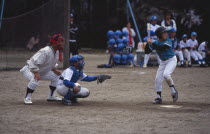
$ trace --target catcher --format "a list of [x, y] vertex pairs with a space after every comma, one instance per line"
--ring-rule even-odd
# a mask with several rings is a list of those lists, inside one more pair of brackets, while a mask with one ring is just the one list
[[84, 59], [84, 57], [80, 55], [75, 55], [69, 59], [70, 65], [70, 67], [65, 70], [64, 71], [59, 78], [59, 80], [57, 84], [57, 93], [65, 98], [62, 99], [62, 103], [65, 105], [71, 105], [75, 103], [78, 103], [77, 98], [85, 98], [89, 96], [90, 92], [87, 88], [82, 87], [81, 88], [77, 82], [78, 80], [83, 81], [89, 82], [98, 80], [97, 81], [98, 83], [102, 83], [103, 82], [107, 79], [111, 79], [111, 76], [107, 75], [92, 76], [88, 76], [82, 72], [85, 64]]

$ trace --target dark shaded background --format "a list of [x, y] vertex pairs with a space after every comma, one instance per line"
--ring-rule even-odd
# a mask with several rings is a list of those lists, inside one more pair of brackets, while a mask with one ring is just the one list
[[[0, 32], [0, 49], [26, 48], [25, 47], [30, 37], [40, 35], [40, 41], [38, 48], [45, 46], [50, 37], [47, 36], [57, 33], [64, 33], [64, 11], [63, 9], [64, 5], [63, 0], [5, 0], [5, 8], [3, 17], [2, 28]], [[130, 15], [126, 7], [126, 0], [71, 0], [71, 11], [75, 16], [75, 22], [79, 25], [80, 33], [80, 44], [82, 48], [106, 48], [106, 32], [111, 29], [114, 30], [121, 29], [125, 26], [127, 21], [130, 19]], [[146, 36], [146, 23], [149, 16], [156, 13], [149, 10], [153, 7], [158, 9], [159, 18], [160, 22], [163, 18], [163, 12], [169, 9], [173, 12], [177, 13], [178, 15], [176, 19], [178, 30], [178, 38], [184, 33], [190, 34], [191, 31], [195, 31], [198, 32], [198, 39], [200, 42], [204, 40], [209, 40], [208, 32], [210, 29], [210, 16], [209, 18], [210, 11], [208, 5], [208, 0], [187, 0], [183, 1], [173, 0], [163, 0], [159, 1], [151, 0], [130, 0], [133, 8], [142, 38]], [[189, 9], [195, 9], [196, 13], [200, 15], [203, 20], [201, 26], [194, 26], [190, 29], [188, 29], [184, 26], [180, 24], [181, 16], [185, 15], [184, 11]], [[137, 37], [135, 41], [138, 41]]]

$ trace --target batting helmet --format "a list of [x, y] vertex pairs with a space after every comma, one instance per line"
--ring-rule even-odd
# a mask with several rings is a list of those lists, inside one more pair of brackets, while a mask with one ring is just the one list
[[115, 34], [119, 39], [121, 37], [122, 33], [120, 30], [117, 30], [115, 33]]
[[123, 54], [121, 57], [121, 62], [124, 64], [128, 63], [127, 62], [127, 55]]
[[115, 63], [120, 63], [121, 56], [119, 54], [115, 54], [113, 58]]
[[123, 42], [123, 40], [119, 38], [119, 39], [116, 40], [116, 43], [119, 44]]
[[112, 30], [110, 30], [107, 32], [107, 36], [109, 39], [114, 38], [115, 34]]
[[155, 32], [155, 34], [159, 37], [157, 38], [161, 38], [161, 34], [165, 32], [167, 32], [167, 30], [163, 27], [162, 26], [158, 28]]
[[116, 43], [114, 39], [110, 39], [108, 42], [109, 45], [114, 45]]
[[129, 60], [130, 62], [134, 60], [134, 55], [132, 54], [128, 54], [127, 58], [128, 62]]
[[122, 35], [123, 37], [128, 36], [128, 32], [126, 31], [122, 31]]
[[124, 45], [127, 45], [129, 41], [126, 37], [125, 39], [122, 40], [124, 41], [122, 41]]

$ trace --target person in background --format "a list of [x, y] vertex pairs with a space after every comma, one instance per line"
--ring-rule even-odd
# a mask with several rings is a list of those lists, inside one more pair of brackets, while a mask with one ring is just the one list
[[72, 53], [72, 55], [76, 55], [79, 54], [78, 51], [79, 47], [78, 36], [78, 28], [76, 24], [74, 22], [74, 15], [72, 14], [70, 14], [70, 24], [69, 33], [70, 39], [69, 38], [70, 47], [70, 53]]
[[161, 22], [161, 26], [165, 27], [167, 31], [170, 31], [173, 27], [176, 31], [177, 29], [175, 20], [171, 19], [171, 13], [172, 12], [169, 11], [165, 12], [165, 19]]
[[130, 27], [132, 27], [131, 22], [128, 22], [127, 25], [127, 27], [125, 27], [121, 30], [123, 31], [127, 31], [128, 33], [128, 40], [129, 40], [128, 44], [133, 48], [135, 48], [135, 43], [134, 38], [136, 35], [136, 34], [133, 28]]
[[203, 59], [202, 55], [199, 53], [198, 52], [196, 49], [197, 49], [198, 45], [197, 37], [197, 33], [196, 32], [192, 32], [191, 35], [191, 39], [188, 39], [187, 41], [187, 45], [190, 46], [190, 54], [191, 56], [195, 61], [197, 63], [202, 67], [205, 67], [205, 63], [206, 64], [204, 60]]
[[202, 56], [204, 60], [206, 59], [206, 55], [208, 51], [207, 45], [208, 47], [208, 43], [209, 42], [205, 41], [201, 43], [198, 48], [198, 51]]
[[189, 67], [192, 67], [191, 62], [191, 58], [189, 50], [190, 50], [190, 45], [189, 47], [187, 43], [188, 37], [185, 33], [183, 36], [182, 34], [182, 41], [181, 39], [179, 46], [180, 44], [180, 49], [181, 47], [182, 51], [184, 58], [188, 59], [187, 60], [187, 61], [186, 65]]
[[176, 36], [176, 31], [173, 27], [170, 31], [170, 38], [172, 41], [172, 48], [175, 54], [179, 59], [179, 63], [180, 67], [184, 67], [184, 59], [183, 54], [181, 50], [178, 38]]

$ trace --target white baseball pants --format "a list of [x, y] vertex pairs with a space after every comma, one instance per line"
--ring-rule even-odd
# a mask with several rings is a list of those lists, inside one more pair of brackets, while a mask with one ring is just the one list
[[165, 61], [163, 61], [161, 60], [159, 67], [157, 71], [155, 82], [155, 88], [157, 92], [163, 91], [162, 90], [162, 82], [164, 78], [169, 86], [175, 85], [174, 84], [174, 83], [171, 77], [171, 75], [176, 67], [177, 63], [177, 59], [176, 56], [173, 57]]
[[188, 62], [191, 62], [190, 52], [186, 49], [185, 49], [182, 51], [183, 53], [184, 58], [186, 58]]
[[[65, 96], [67, 93], [68, 92], [69, 88], [64, 85], [57, 85], [56, 90], [57, 88], [57, 93], [61, 96]], [[81, 87], [80, 93], [79, 91], [76, 95], [76, 98], [84, 98], [89, 96], [90, 92], [87, 88]], [[74, 89], [69, 89], [71, 90], [72, 90]]]
[[184, 61], [184, 59], [182, 51], [180, 51], [176, 50], [175, 53], [176, 55], [179, 59], [179, 61]]
[[[35, 90], [38, 85], [39, 85], [39, 80], [38, 82], [35, 78], [34, 80], [34, 75], [30, 70], [28, 66], [29, 65], [27, 65], [23, 67], [20, 71], [23, 75], [29, 82], [28, 84], [28, 88], [33, 89], [31, 90]], [[40, 74], [41, 77], [40, 80], [47, 80], [51, 81], [50, 86], [56, 87], [58, 79], [58, 77], [54, 72], [50, 71], [44, 75], [42, 75]]]

